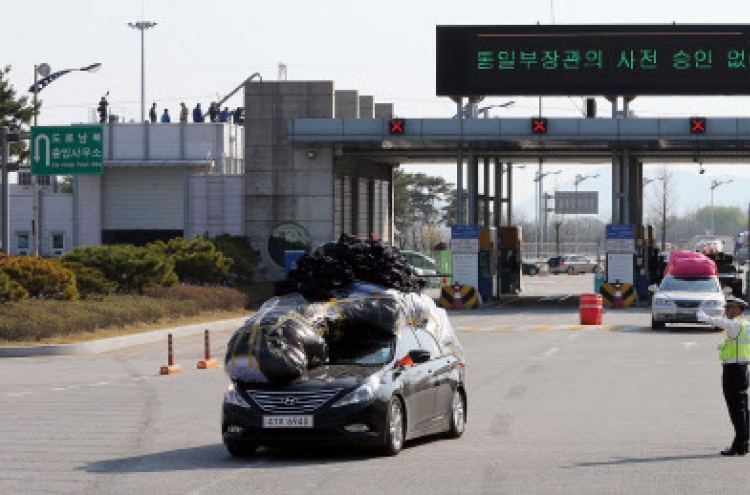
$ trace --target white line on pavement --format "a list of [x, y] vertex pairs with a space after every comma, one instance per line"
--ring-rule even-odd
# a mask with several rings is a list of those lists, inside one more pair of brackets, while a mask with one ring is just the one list
[[545, 352], [545, 356], [548, 357], [552, 356], [553, 355], [559, 351], [559, 348], [552, 348]]
[[25, 391], [21, 392], [8, 394], [9, 397], [17, 397], [26, 395], [30, 395], [32, 393], [29, 391]]

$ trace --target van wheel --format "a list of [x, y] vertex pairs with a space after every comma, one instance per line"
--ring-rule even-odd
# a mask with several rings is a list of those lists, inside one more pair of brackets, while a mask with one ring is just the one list
[[656, 330], [665, 328], [665, 324], [666, 323], [657, 321], [652, 318], [651, 327]]

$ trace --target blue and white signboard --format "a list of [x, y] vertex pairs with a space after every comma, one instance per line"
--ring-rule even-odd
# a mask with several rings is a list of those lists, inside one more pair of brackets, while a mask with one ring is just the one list
[[451, 227], [451, 249], [453, 253], [475, 254], [479, 252], [479, 225], [455, 225]]
[[479, 225], [453, 225], [451, 228], [451, 239], [479, 239], [479, 233], [480, 229]]
[[606, 247], [608, 252], [613, 253], [635, 253], [635, 225], [629, 224], [611, 224], [606, 226]]

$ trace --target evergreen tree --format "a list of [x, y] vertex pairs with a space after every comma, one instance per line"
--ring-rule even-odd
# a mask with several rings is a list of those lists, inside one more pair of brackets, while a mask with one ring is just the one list
[[[11, 133], [17, 133], [28, 132], [28, 127], [34, 115], [34, 106], [28, 102], [28, 96], [18, 97], [16, 92], [7, 79], [7, 74], [11, 71], [11, 66], [5, 66], [0, 72], [0, 127], [6, 126], [9, 127]], [[27, 145], [25, 141], [11, 142], [10, 151], [10, 155], [18, 157], [19, 161], [25, 160], [29, 153]]]

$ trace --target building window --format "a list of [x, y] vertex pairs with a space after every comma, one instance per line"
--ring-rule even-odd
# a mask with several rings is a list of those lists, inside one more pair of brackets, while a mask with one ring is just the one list
[[56, 251], [60, 250], [61, 252], [64, 248], [64, 234], [60, 233], [54, 233], [56, 234], [52, 234], [52, 249]]
[[20, 250], [28, 250], [29, 248], [29, 234], [27, 233], [23, 233], [21, 234], [17, 234], [17, 249]]
[[[32, 186], [32, 174], [26, 171], [22, 172], [18, 171], [18, 184], [22, 186]], [[51, 186], [51, 176], [47, 175], [37, 175], [37, 184], [40, 186]]]

